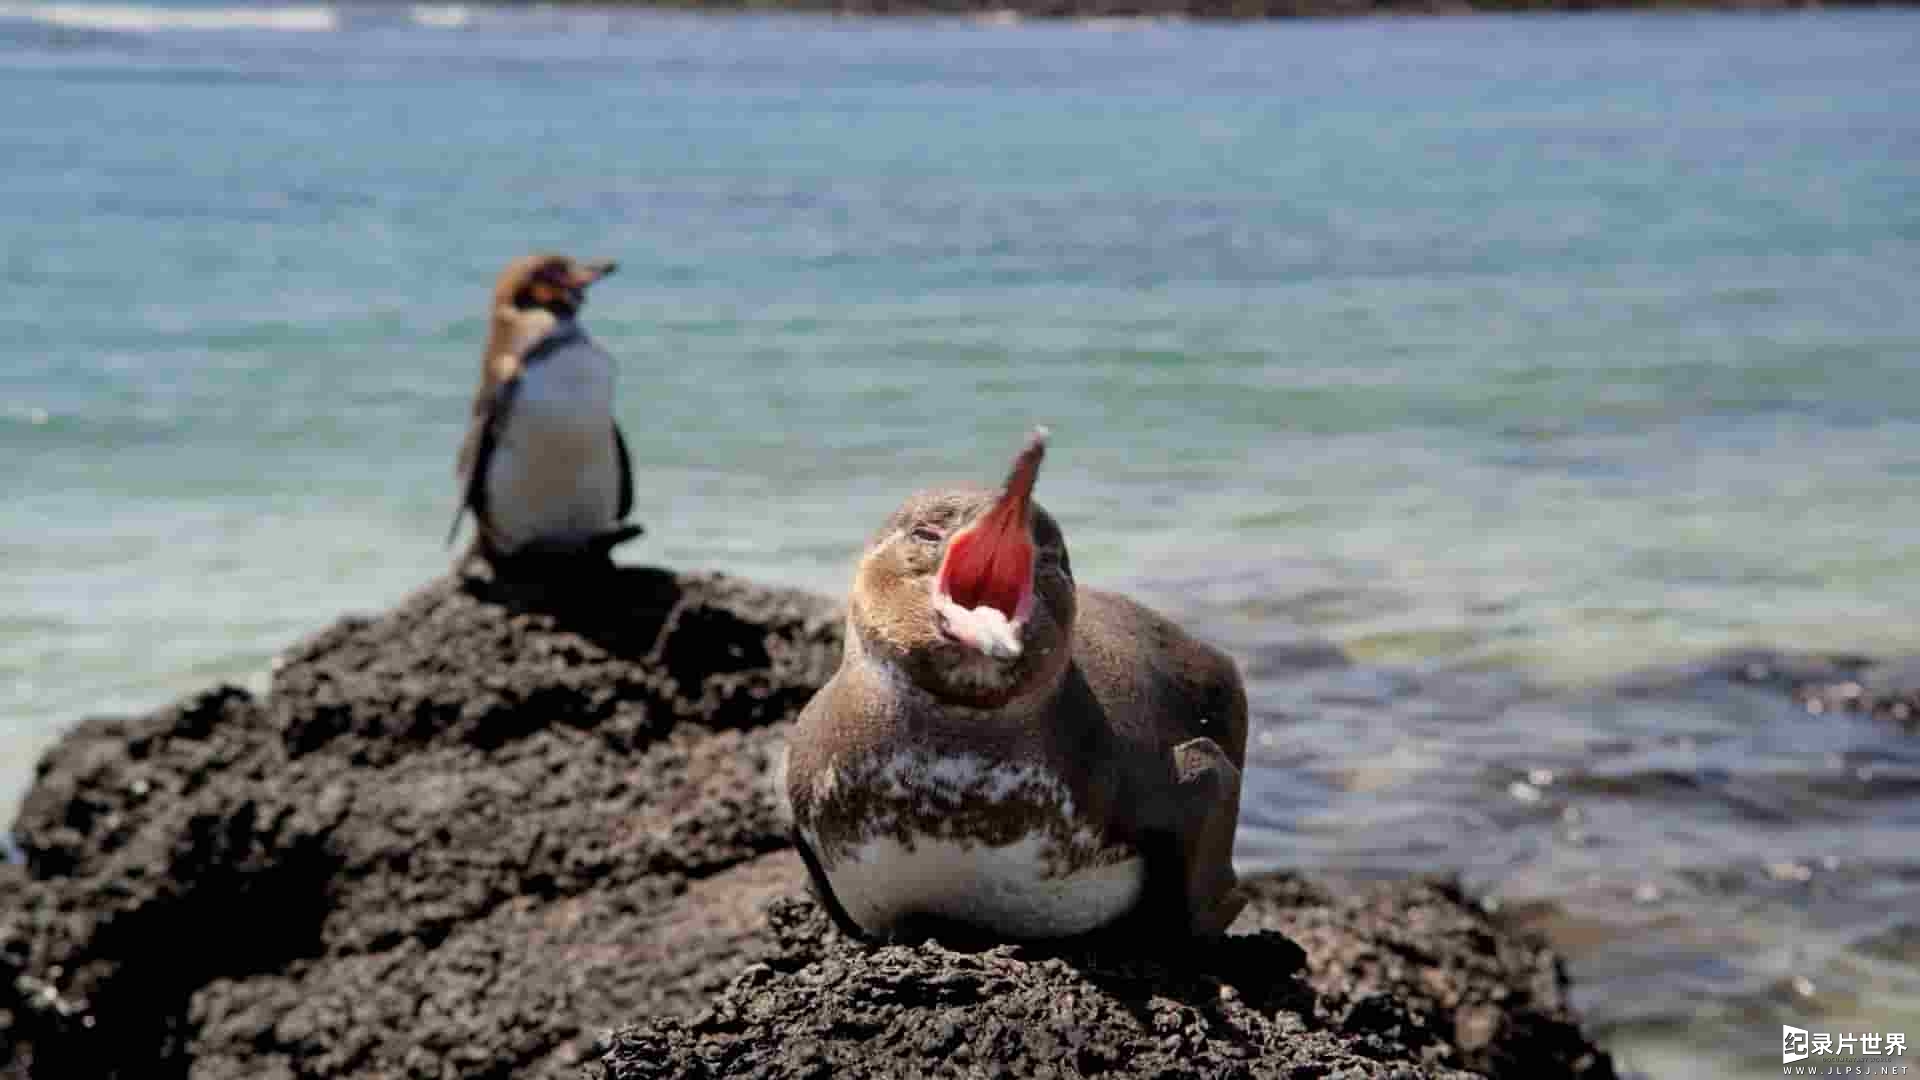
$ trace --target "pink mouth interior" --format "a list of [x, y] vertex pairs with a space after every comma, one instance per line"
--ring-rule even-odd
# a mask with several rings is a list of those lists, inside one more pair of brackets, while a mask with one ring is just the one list
[[985, 516], [950, 539], [937, 578], [936, 591], [965, 609], [991, 606], [1012, 622], [1023, 618], [1031, 607], [1035, 550], [1028, 520], [1031, 498], [1046, 445], [1046, 430], [1038, 428], [1015, 460], [1004, 491]]
[[938, 590], [963, 608], [994, 607], [1011, 621], [1021, 615], [1032, 588], [1033, 544], [1027, 539], [1024, 521], [1015, 521], [1012, 528], [1001, 527], [991, 516], [951, 538], [938, 578]]

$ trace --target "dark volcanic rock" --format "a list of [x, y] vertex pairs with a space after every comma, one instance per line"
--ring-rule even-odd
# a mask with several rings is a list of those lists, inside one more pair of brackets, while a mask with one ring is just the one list
[[86, 721], [48, 756], [14, 830], [27, 865], [0, 868], [0, 1062], [10, 1074], [50, 1077], [503, 1076], [555, 1071], [571, 1060], [580, 1034], [651, 1011], [689, 1009], [752, 957], [761, 901], [798, 881], [764, 780], [777, 730], [837, 665], [839, 628], [830, 604], [809, 595], [633, 568], [549, 588], [473, 579], [435, 583], [380, 619], [347, 618], [284, 657], [265, 702], [226, 687], [147, 718]]
[[[1448, 889], [1419, 884], [1332, 897], [1294, 879], [1261, 880], [1241, 939], [1174, 957], [1144, 955], [1137, 939], [965, 952], [925, 945], [865, 951], [833, 936], [803, 891], [766, 783], [782, 726], [838, 664], [839, 617], [823, 599], [721, 579], [626, 568], [544, 586], [471, 578], [434, 583], [380, 618], [347, 618], [284, 656], [265, 700], [223, 687], [146, 717], [85, 721], [46, 758], [14, 831], [25, 862], [0, 865], [0, 1077], [270, 1078], [717, 1075], [922, 1075], [937, 1062], [968, 1063], [980, 1074], [1065, 1075], [1110, 1066], [1120, 1075], [1440, 1076], [1461, 1067], [1506, 1076], [1607, 1075], [1606, 1063], [1571, 1026], [1553, 959], [1535, 944], [1497, 930]], [[608, 1026], [645, 1019], [648, 1025], [588, 1051]]]
[[1450, 887], [1434, 884], [1357, 888], [1339, 899], [1298, 878], [1279, 875], [1252, 881], [1253, 900], [1235, 935], [1219, 943], [1162, 950], [1135, 937], [957, 952], [936, 942], [865, 949], [839, 937], [813, 903], [782, 900], [770, 913], [779, 948], [745, 971], [698, 1016], [662, 1019], [614, 1034], [603, 1053], [601, 1080], [929, 1076], [1234, 1078], [1239, 1077], [1612, 1077], [1611, 1062], [1582, 1037], [1566, 1003], [1559, 967], [1544, 946], [1497, 930]]
[[1395, 885], [1333, 888], [1290, 876], [1268, 876], [1249, 883], [1253, 899], [1236, 930], [1277, 930], [1304, 948], [1308, 959], [1308, 981], [1320, 996], [1316, 1009], [1357, 1036], [1396, 1038], [1429, 1059], [1492, 1076], [1612, 1076], [1611, 1064], [1581, 1033], [1568, 1002], [1566, 978], [1558, 958], [1540, 939], [1493, 923], [1450, 882], [1414, 881]]
[[1920, 658], [1879, 662], [1850, 658], [1827, 664], [1832, 670], [1799, 673], [1793, 680], [1792, 695], [1803, 707], [1813, 714], [1849, 712], [1866, 713], [1900, 723], [1910, 730], [1920, 729]]
[[1666, 695], [1705, 678], [1788, 697], [1812, 715], [1851, 713], [1868, 715], [1904, 726], [1909, 731], [1920, 730], [1920, 657], [1877, 659], [1860, 655], [1800, 653], [1755, 648], [1730, 650], [1696, 662], [1650, 669], [1635, 674], [1618, 687], [1622, 694]]

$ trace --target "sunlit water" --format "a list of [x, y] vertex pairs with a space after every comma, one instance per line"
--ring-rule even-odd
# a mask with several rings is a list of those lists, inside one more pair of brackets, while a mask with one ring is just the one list
[[1040, 493], [1066, 526], [1081, 580], [1133, 588], [1237, 652], [1260, 718], [1242, 840], [1244, 862], [1384, 873], [1447, 869], [1550, 929], [1571, 954], [1581, 1002], [1628, 1064], [1662, 1077], [1749, 1076], [1776, 1063], [1778, 1023], [1920, 1033], [1920, 752], [1892, 725], [1800, 712], [1782, 697], [1701, 672], [1622, 682], [1625, 673], [1747, 643], [1892, 655], [1920, 650], [1920, 16], [1904, 13], [1419, 20], [1233, 26], [749, 20], [531, 9], [0, 5], [0, 334], [0, 800], [16, 798], [40, 749], [80, 714], [147, 707], [212, 680], [253, 678], [275, 652], [344, 609], [378, 608], [445, 566], [451, 455], [474, 372], [487, 282], [506, 257], [540, 247], [622, 259], [589, 308], [590, 327], [622, 359], [619, 413], [639, 465], [638, 515], [652, 530], [627, 556], [837, 590], [859, 539], [905, 491], [940, 480], [994, 481], [1029, 423], [1056, 433]]

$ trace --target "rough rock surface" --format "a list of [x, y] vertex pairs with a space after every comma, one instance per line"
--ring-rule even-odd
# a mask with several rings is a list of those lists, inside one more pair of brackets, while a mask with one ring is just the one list
[[[1133, 942], [957, 952], [930, 944], [866, 952], [833, 937], [804, 893], [766, 784], [782, 727], [838, 663], [839, 616], [824, 599], [717, 578], [625, 568], [547, 587], [465, 577], [433, 583], [380, 618], [347, 618], [286, 654], [264, 699], [222, 687], [145, 717], [87, 720], [47, 756], [14, 830], [25, 863], [0, 866], [0, 1077], [458, 1077], [659, 1075], [664, 1060], [713, 1076], [706, 1052], [753, 1055], [767, 1075], [831, 1075], [836, 1053], [922, 1072], [929, 1055], [972, 1056], [980, 1074], [1068, 1075], [1097, 1061], [1168, 1075], [1439, 1076], [1460, 1068], [1513, 1076], [1608, 1073], [1570, 1023], [1552, 957], [1532, 942], [1496, 929], [1444, 887], [1417, 883], [1332, 896], [1296, 879], [1265, 879], [1242, 927], [1259, 935], [1180, 958], [1143, 956]], [[606, 1027], [648, 1022], [592, 1050]]]
[[1582, 1037], [1568, 1010], [1558, 963], [1542, 945], [1497, 930], [1448, 885], [1431, 883], [1365, 887], [1337, 896], [1297, 877], [1269, 876], [1252, 881], [1253, 901], [1232, 937], [1215, 944], [1162, 949], [1134, 934], [1066, 943], [955, 950], [936, 941], [864, 949], [837, 935], [813, 903], [782, 899], [769, 913], [779, 948], [746, 970], [698, 1016], [656, 1020], [612, 1035], [602, 1056], [602, 1080], [930, 1076], [1235, 1078], [1240, 1077], [1612, 1077], [1611, 1062]]
[[1784, 687], [1799, 704], [1813, 714], [1851, 712], [1864, 713], [1899, 723], [1909, 730], [1920, 730], [1920, 657], [1886, 660], [1847, 656], [1833, 657], [1795, 656], [1761, 652], [1741, 652], [1719, 658], [1717, 663], [1743, 682]]
[[601, 1026], [665, 1008], [687, 1009], [750, 955], [762, 898], [790, 889], [798, 873], [784, 847], [764, 778], [779, 728], [838, 663], [839, 626], [830, 605], [812, 596], [649, 570], [626, 570], [559, 589], [444, 580], [377, 619], [348, 618], [287, 654], [264, 702], [224, 687], [147, 718], [86, 721], [48, 756], [14, 830], [27, 864], [0, 869], [0, 1060], [11, 1074], [44, 1077], [509, 1076], [561, 1072]]

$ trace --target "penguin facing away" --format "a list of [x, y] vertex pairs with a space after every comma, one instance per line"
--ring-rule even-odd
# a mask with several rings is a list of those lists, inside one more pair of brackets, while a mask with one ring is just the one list
[[1203, 937], [1223, 933], [1244, 905], [1231, 863], [1247, 728], [1246, 696], [1234, 662], [1157, 614], [1119, 595], [1076, 586], [1060, 526], [1031, 498], [1047, 441], [1039, 429], [1016, 458], [1003, 490], [935, 489], [909, 497], [867, 543], [853, 579], [842, 665], [796, 720], [777, 784], [813, 888], [842, 931], [864, 940], [891, 940], [926, 918], [1016, 940], [1067, 937], [1135, 918], [1157, 931]]
[[612, 261], [581, 262], [563, 255], [539, 254], [514, 259], [499, 275], [492, 296], [489, 333], [469, 422], [456, 462], [460, 500], [447, 541], [451, 543], [469, 510], [477, 524], [476, 550], [493, 561], [518, 556], [595, 554], [603, 559], [612, 547], [642, 533], [640, 526], [621, 524], [634, 503], [631, 463], [623, 434], [613, 416], [614, 376], [612, 357], [584, 331], [578, 316], [590, 286], [616, 269]]

